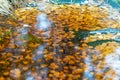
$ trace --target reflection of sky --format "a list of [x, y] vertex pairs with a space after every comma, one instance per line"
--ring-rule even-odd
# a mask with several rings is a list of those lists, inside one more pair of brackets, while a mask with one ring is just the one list
[[30, 76], [25, 79], [26, 80], [36, 80], [31, 76]]
[[91, 60], [90, 56], [88, 56], [84, 59], [84, 63], [85, 63], [87, 67], [84, 73], [84, 74], [83, 78], [87, 78], [87, 80], [94, 80], [94, 78], [93, 74], [90, 73], [93, 72], [94, 68], [95, 67], [91, 64]]
[[[114, 53], [107, 55], [105, 58], [107, 65], [116, 72], [118, 78], [120, 78], [120, 48], [117, 48]], [[114, 78], [114, 80], [115, 80], [115, 79]]]
[[43, 13], [37, 16], [37, 18], [36, 29], [41, 30], [47, 31], [50, 25], [51, 25], [49, 21], [48, 19], [47, 21], [47, 15]]
[[104, 34], [111, 33], [115, 34], [113, 33], [120, 33], [120, 29], [108, 28], [107, 29], [103, 29], [94, 31], [91, 31], [90, 34], [95, 34], [99, 33]]
[[[64, 3], [71, 3], [69, 2], [77, 3], [81, 3], [85, 1], [88, 1], [86, 0], [50, 0], [51, 2]], [[104, 0], [104, 1], [109, 3], [107, 4], [109, 4], [115, 8], [119, 8], [120, 6], [120, 4], [115, 1], [117, 0]], [[93, 1], [97, 1], [99, 0], [95, 0]]]
[[43, 53], [45, 45], [41, 45], [36, 49], [35, 54], [36, 56], [32, 59], [35, 60], [36, 60], [43, 57]]
[[[101, 34], [109, 34], [109, 33], [114, 35], [113, 38], [114, 39], [110, 39], [116, 41], [116, 42], [120, 42], [120, 36], [119, 38], [120, 33], [120, 29], [108, 28], [106, 29], [105, 29], [93, 31], [90, 32], [91, 35], [98, 34], [98, 33]], [[118, 36], [118, 37], [117, 38], [117, 36]]]
[[114, 1], [117, 1], [115, 0], [105, 0], [103, 1], [108, 1], [108, 5], [109, 3], [112, 7], [116, 8], [119, 8], [120, 6], [120, 4]]

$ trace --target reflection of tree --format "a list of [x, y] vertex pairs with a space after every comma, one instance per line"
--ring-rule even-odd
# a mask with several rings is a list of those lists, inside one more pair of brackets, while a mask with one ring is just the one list
[[[86, 44], [83, 39], [88, 36], [90, 31], [99, 30], [104, 28], [108, 28], [108, 26], [112, 26], [114, 22], [114, 28], [119, 27], [117, 22], [115, 21], [109, 20], [108, 12], [104, 9], [96, 6], [80, 5], [82, 6], [74, 5], [58, 5], [54, 7], [53, 7], [48, 10], [43, 11], [48, 15], [48, 19], [52, 21], [54, 25], [55, 26], [47, 30], [50, 32], [50, 36], [48, 37], [43, 36], [42, 33], [46, 33], [46, 31], [39, 31], [34, 29], [34, 27], [36, 16], [39, 12], [36, 8], [24, 9], [19, 9], [15, 10], [16, 19], [11, 18], [11, 17], [7, 19], [7, 23], [11, 25], [12, 25], [12, 27], [20, 25], [21, 28], [21, 24], [18, 23], [24, 23], [32, 26], [29, 31], [28, 34], [23, 36], [24, 42], [28, 41], [25, 49], [17, 55], [11, 52], [9, 56], [11, 57], [11, 53], [15, 56], [7, 62], [10, 62], [8, 63], [4, 66], [8, 66], [10, 63], [10, 67], [16, 67], [21, 68], [22, 72], [20, 73], [25, 74], [30, 70], [34, 72], [32, 73], [37, 73], [37, 75], [42, 77], [42, 79], [54, 80], [55, 79], [71, 80], [82, 79], [85, 68], [85, 65], [84, 60], [88, 54], [89, 56], [90, 54], [91, 59], [96, 56], [92, 51], [86, 48], [90, 47], [87, 45], [97, 46], [95, 45], [99, 43], [100, 43], [101, 45], [102, 41], [97, 43], [96, 42]], [[94, 58], [93, 60], [94, 60], [92, 64], [97, 64], [100, 60]], [[41, 45], [43, 50], [40, 49], [37, 54], [36, 52], [36, 48], [39, 49], [39, 45], [40, 47]], [[15, 33], [15, 31], [14, 30], [13, 35], [14, 37], [19, 35], [19, 33]], [[18, 48], [25, 48], [22, 46], [17, 46], [14, 42], [13, 44]], [[2, 55], [3, 58], [0, 59], [5, 59], [4, 55]], [[14, 39], [18, 42], [20, 40]], [[20, 76], [24, 78], [25, 75]], [[7, 67], [1, 67], [1, 68], [2, 69]], [[13, 62], [11, 65], [11, 60]], [[97, 58], [101, 59], [98, 57], [97, 57]], [[7, 69], [10, 70], [10, 69], [11, 68]], [[95, 72], [94, 69], [93, 72]], [[3, 62], [2, 65], [4, 64]]]
[[[48, 69], [47, 73], [48, 71], [47, 77], [50, 79], [74, 79], [83, 78], [81, 77], [82, 75], [83, 69], [81, 65], [83, 65], [81, 55], [82, 57], [82, 53], [78, 52], [80, 51], [80, 47], [79, 49], [76, 48], [75, 50], [75, 45], [72, 41], [71, 39], [74, 38], [74, 33], [71, 31], [66, 32], [62, 29], [64, 28], [57, 27], [55, 27], [51, 30], [51, 34], [50, 38], [44, 39], [43, 40], [43, 41], [46, 45], [44, 52], [43, 63], [39, 65], [42, 66], [44, 64], [47, 66], [43, 67]], [[77, 53], [79, 54], [76, 54]]]
[[[76, 76], [77, 75], [76, 72], [74, 74], [74, 69], [77, 71], [77, 69], [79, 74], [79, 69], [82, 69], [81, 75], [83, 75], [83, 68], [81, 65], [77, 65], [83, 63], [84, 65], [84, 59], [87, 53], [88, 56], [91, 52], [88, 51], [88, 53], [84, 48], [88, 45], [85, 45], [82, 41], [85, 37], [89, 35], [89, 32], [93, 30], [97, 30], [101, 29], [106, 28], [111, 25], [111, 23], [107, 23], [105, 22], [110, 21], [108, 17], [108, 13], [104, 9], [93, 6], [68, 6], [64, 5], [66, 6], [61, 6], [57, 8], [58, 9], [52, 11], [52, 13], [48, 13], [49, 17], [49, 19], [53, 21], [57, 29], [53, 30], [55, 32], [51, 33], [53, 34], [53, 42], [51, 46], [52, 51], [56, 50], [55, 51], [55, 54], [52, 56], [54, 56], [52, 61], [47, 63], [51, 63], [48, 65], [51, 66], [49, 69], [50, 73], [49, 71], [48, 78], [49, 76], [52, 80], [54, 76], [57, 80], [60, 76], [55, 76], [55, 74], [53, 73], [58, 72], [56, 73], [61, 74], [60, 70], [61, 72], [67, 76], [62, 79], [67, 79], [69, 80], [69, 78], [73, 79], [78, 79], [82, 78], [80, 76]], [[74, 37], [68, 37], [71, 32], [74, 33]], [[100, 78], [101, 80], [102, 78], [101, 74], [95, 74], [95, 78], [98, 75]], [[53, 62], [55, 67], [56, 65], [56, 68], [52, 68], [52, 66]], [[76, 45], [79, 49], [78, 48], [75, 50]], [[48, 47], [48, 54], [50, 49]], [[90, 55], [94, 55], [90, 57], [96, 56], [95, 55], [91, 54]], [[82, 51], [83, 48], [86, 51]], [[93, 64], [97, 64], [97, 62], [95, 63], [91, 63]], [[64, 67], [67, 67], [67, 69], [64, 69]], [[54, 71], [52, 74], [51, 70]], [[85, 47], [80, 47], [80, 46], [84, 46]], [[64, 46], [62, 45], [60, 44], [64, 44]], [[94, 69], [93, 72], [95, 72]], [[74, 75], [75, 77], [73, 78]], [[72, 36], [72, 34], [70, 35]], [[58, 36], [59, 34], [59, 38]], [[103, 64], [102, 62], [101, 64]], [[73, 68], [71, 68], [72, 66]], [[61, 29], [63, 30], [60, 30]], [[98, 61], [99, 63], [99, 60]], [[59, 66], [61, 67], [58, 67]], [[62, 78], [62, 75], [61, 76]]]

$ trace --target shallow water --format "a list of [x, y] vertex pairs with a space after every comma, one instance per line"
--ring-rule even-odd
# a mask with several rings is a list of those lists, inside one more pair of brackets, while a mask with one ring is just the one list
[[[59, 5], [46, 2], [39, 2], [34, 6], [29, 7], [27, 2], [27, 7], [15, 9], [14, 16], [13, 14], [9, 15], [5, 15], [1, 16], [0, 29], [0, 80], [120, 80], [119, 73], [120, 73], [119, 69], [120, 57], [119, 53], [120, 49], [120, 21], [119, 3], [112, 1], [105, 1], [102, 3], [94, 2], [94, 0], [89, 2], [83, 0], [79, 2], [82, 5], [76, 4], [66, 4], [62, 5], [61, 2], [64, 3], [61, 0]], [[73, 1], [73, 2], [77, 3], [80, 1]], [[68, 0], [64, 2], [69, 2]], [[55, 2], [58, 3], [60, 2]]]

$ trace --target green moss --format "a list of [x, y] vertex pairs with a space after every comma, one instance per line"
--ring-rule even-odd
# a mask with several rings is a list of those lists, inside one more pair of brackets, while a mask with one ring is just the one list
[[0, 44], [3, 44], [7, 42], [7, 39], [8, 41], [12, 33], [9, 29], [9, 31], [5, 30], [2, 32], [1, 33], [3, 34], [0, 34]]
[[27, 40], [28, 42], [35, 43], [40, 43], [41, 41], [41, 39], [37, 38], [38, 37], [31, 35], [33, 34], [27, 34], [23, 36], [22, 36], [24, 40]]

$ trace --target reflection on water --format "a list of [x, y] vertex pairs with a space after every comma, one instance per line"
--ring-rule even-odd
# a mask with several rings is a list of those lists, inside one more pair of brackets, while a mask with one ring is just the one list
[[115, 49], [114, 53], [107, 55], [105, 58], [107, 65], [109, 68], [114, 70], [117, 75], [118, 76], [112, 76], [110, 77], [114, 77], [115, 80], [119, 80], [120, 78], [120, 74], [119, 76], [120, 72], [120, 64], [119, 66], [120, 62], [120, 55], [119, 57], [120, 53], [120, 48], [116, 48], [116, 51]]
[[35, 58], [34, 56], [33, 60], [36, 60], [40, 58], [43, 58], [43, 53], [45, 45], [41, 45], [38, 47], [39, 48], [35, 50]]
[[[45, 6], [52, 7], [47, 5], [46, 1], [41, 3], [37, 3], [32, 6], [37, 6], [37, 10], [33, 8], [33, 13], [26, 10], [18, 11], [22, 12], [21, 15], [16, 11], [16, 15], [14, 16], [19, 16], [18, 21], [15, 19], [18, 25], [20, 22], [20, 25], [16, 27], [12, 27], [10, 33], [3, 31], [8, 28], [0, 27], [0, 71], [1, 69], [0, 76], [0, 80], [9, 80], [9, 78], [12, 80], [119, 80], [120, 78], [120, 60], [119, 62], [120, 56], [120, 43], [119, 45], [120, 37], [120, 30], [117, 28], [120, 28], [120, 24], [119, 23], [120, 19], [119, 15], [120, 13], [117, 8], [120, 5], [117, 5], [116, 9], [109, 5], [112, 1], [115, 4], [119, 4], [114, 1], [104, 0], [82, 0], [81, 3], [83, 5], [60, 5], [48, 4], [53, 6], [52, 8], [48, 8]], [[27, 4], [30, 9], [32, 4]], [[8, 21], [11, 26], [13, 22]], [[37, 12], [36, 10], [41, 13], [36, 14]], [[85, 33], [86, 35], [81, 35]], [[24, 11], [26, 11], [25, 13], [24, 15]], [[33, 19], [33, 15], [35, 15], [34, 17]], [[1, 22], [2, 24], [5, 23]]]

